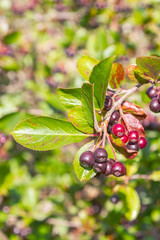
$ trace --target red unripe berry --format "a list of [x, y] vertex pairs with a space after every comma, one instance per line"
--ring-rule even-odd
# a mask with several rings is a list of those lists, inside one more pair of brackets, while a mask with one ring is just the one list
[[152, 99], [153, 98], [157, 96], [157, 88], [152, 86], [153, 87], [149, 87], [146, 91], [147, 96], [148, 94], [148, 97]]
[[114, 135], [118, 137], [122, 137], [125, 133], [125, 129], [123, 125], [121, 124], [116, 124], [112, 127], [112, 131]]
[[107, 152], [104, 148], [97, 148], [94, 153], [94, 157], [96, 162], [101, 162], [99, 163], [103, 162], [106, 162], [108, 157], [108, 153]]
[[128, 138], [130, 142], [137, 142], [138, 138], [139, 140], [139, 135], [137, 131], [130, 131], [128, 135]]
[[117, 177], [124, 176], [126, 173], [126, 168], [121, 162], [117, 162], [113, 164], [112, 169], [112, 174]]
[[147, 144], [147, 140], [145, 138], [141, 137], [140, 137], [138, 141], [138, 142], [140, 149], [141, 149], [145, 148]]
[[80, 164], [84, 167], [92, 167], [94, 163], [95, 159], [94, 158], [93, 152], [91, 151], [85, 151], [87, 152], [83, 152], [81, 155], [79, 161], [80, 159]]
[[128, 141], [128, 137], [129, 136], [125, 135], [120, 138], [123, 142], [123, 143], [127, 143]]

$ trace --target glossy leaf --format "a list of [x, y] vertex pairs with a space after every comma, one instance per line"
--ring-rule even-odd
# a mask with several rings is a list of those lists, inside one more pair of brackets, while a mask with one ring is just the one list
[[97, 131], [99, 131], [99, 129], [96, 117], [94, 103], [94, 85], [89, 83], [84, 83], [82, 87], [82, 107], [85, 118], [90, 126], [96, 130]]
[[138, 68], [148, 76], [155, 80], [157, 80], [160, 76], [160, 57], [150, 56], [152, 57], [138, 57], [136, 60], [136, 61]]
[[84, 79], [89, 81], [89, 78], [92, 70], [95, 65], [99, 63], [99, 61], [91, 57], [87, 56], [84, 56], [80, 58], [77, 63], [77, 67], [79, 72], [82, 76]]
[[147, 115], [146, 114], [143, 109], [144, 108], [142, 108], [136, 104], [132, 102], [124, 101], [122, 107], [123, 112], [126, 113], [130, 113], [134, 115], [140, 120], [141, 120], [145, 119]]
[[58, 88], [57, 91], [57, 95], [60, 101], [67, 110], [71, 109], [72, 108], [77, 106], [81, 106], [81, 88], [72, 88], [68, 89], [62, 88]]
[[16, 31], [17, 32], [13, 32], [8, 34], [3, 38], [3, 42], [6, 44], [9, 44], [16, 43], [19, 39], [21, 35], [21, 33]]
[[110, 135], [110, 139], [114, 148], [116, 149], [116, 151], [124, 156], [129, 159], [132, 159], [136, 157], [138, 153], [138, 152], [133, 151], [129, 151], [126, 147], [126, 145], [122, 142], [120, 138], [116, 137], [112, 134]]
[[112, 86], [110, 87], [114, 89], [119, 88], [122, 83], [124, 79], [124, 69], [122, 65], [123, 64], [117, 63], [113, 63], [110, 76], [109, 81], [109, 85]]
[[91, 127], [88, 123], [88, 122], [85, 117], [81, 106], [80, 106], [72, 108], [68, 112], [68, 116], [72, 124], [79, 130], [85, 133], [92, 133], [94, 132], [94, 128]]
[[85, 138], [90, 135], [88, 135], [83, 133], [79, 131], [69, 122], [57, 119], [46, 117], [34, 117], [25, 120], [16, 125], [16, 126], [12, 133], [11, 133], [15, 140], [20, 144], [28, 148], [35, 150], [39, 150], [44, 151], [62, 147], [62, 146], [73, 143], [78, 142], [79, 142]]
[[105, 59], [104, 59], [97, 64], [93, 69], [90, 76], [90, 83], [94, 84], [95, 94], [95, 96], [99, 105], [99, 108], [102, 109], [104, 105], [105, 97], [108, 84], [109, 79], [112, 66], [112, 64], [115, 58], [115, 56], [111, 56], [113, 57], [109, 57]]
[[89, 150], [91, 150], [94, 145], [94, 141], [92, 141], [82, 146], [78, 151], [75, 156], [73, 164], [75, 173], [76, 173], [77, 177], [80, 181], [84, 181], [88, 180], [96, 175], [96, 174], [93, 169], [94, 168], [90, 169], [84, 168], [80, 165], [79, 159], [81, 154], [86, 151]]
[[132, 221], [136, 219], [140, 211], [140, 199], [138, 194], [135, 189], [129, 186], [125, 187], [120, 187], [119, 192], [123, 195], [125, 211], [125, 217], [130, 221]]
[[20, 68], [19, 67], [17, 63], [14, 58], [13, 58], [9, 56], [1, 56], [0, 59], [0, 67], [5, 70], [11, 70], [16, 71]]

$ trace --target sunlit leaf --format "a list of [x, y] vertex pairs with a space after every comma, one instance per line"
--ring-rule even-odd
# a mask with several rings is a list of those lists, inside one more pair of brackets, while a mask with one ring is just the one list
[[57, 95], [60, 101], [67, 110], [71, 109], [72, 108], [77, 106], [81, 106], [81, 88], [72, 88], [68, 89], [62, 88], [58, 88], [57, 91]]
[[89, 81], [89, 78], [92, 70], [95, 65], [98, 64], [99, 61], [91, 57], [87, 56], [84, 56], [80, 58], [77, 63], [77, 67], [79, 72], [82, 76], [84, 79]]
[[147, 115], [146, 114], [143, 109], [144, 108], [142, 108], [136, 104], [132, 102], [130, 102], [124, 101], [122, 105], [122, 109], [124, 113], [130, 113], [137, 117], [140, 121], [141, 120], [145, 119]]
[[94, 84], [95, 94], [95, 96], [99, 105], [99, 108], [102, 109], [104, 105], [105, 97], [108, 84], [109, 79], [112, 66], [112, 64], [115, 58], [115, 56], [111, 56], [113, 57], [109, 57], [105, 59], [104, 59], [97, 64], [93, 69], [90, 76], [90, 83]]
[[79, 130], [86, 133], [92, 133], [94, 132], [94, 128], [91, 127], [88, 123], [88, 122], [85, 117], [81, 106], [80, 106], [72, 108], [68, 112], [68, 116], [72, 124]]
[[25, 120], [16, 125], [16, 126], [12, 133], [11, 133], [15, 140], [20, 144], [28, 148], [35, 150], [39, 150], [44, 151], [62, 147], [62, 146], [73, 143], [78, 142], [79, 142], [85, 138], [90, 135], [88, 135], [83, 133], [79, 131], [69, 122], [57, 119], [46, 117], [34, 117]]
[[14, 58], [13, 58], [9, 56], [1, 56], [0, 59], [0, 67], [5, 70], [6, 70], [10, 71], [9, 70], [17, 71], [19, 68], [19, 67], [17, 63]]

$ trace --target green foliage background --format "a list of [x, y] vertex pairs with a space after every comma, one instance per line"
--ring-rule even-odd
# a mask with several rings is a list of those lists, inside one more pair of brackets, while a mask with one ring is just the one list
[[[26, 149], [15, 143], [9, 134], [16, 123], [30, 116], [38, 115], [52, 116], [67, 119], [63, 108], [60, 104], [56, 94], [56, 87], [80, 87], [83, 81], [76, 68], [76, 64], [79, 58], [84, 55], [89, 55], [99, 60], [112, 55], [117, 55], [119, 62], [126, 66], [135, 63], [136, 57], [153, 55], [160, 56], [160, 0], [154, 0], [99, 1], [85, 0], [67, 1], [35, 0], [26, 1], [0, 0], [0, 7], [0, 130], [8, 135], [8, 141], [0, 149], [0, 239], [19, 240], [23, 239], [32, 240], [70, 239], [91, 240], [132, 240], [137, 239], [158, 240], [160, 232], [160, 174], [159, 170], [160, 152], [160, 136], [159, 127], [153, 132], [153, 122], [158, 124], [159, 115], [150, 115], [148, 105], [150, 101], [145, 92], [146, 86], [136, 95], [130, 97], [130, 101], [137, 103], [145, 109], [149, 116], [146, 122], [148, 143], [147, 149], [141, 151], [135, 159], [126, 162], [129, 174], [149, 174], [153, 172], [151, 181], [141, 179], [130, 181], [126, 190], [123, 189], [123, 182], [114, 178], [93, 178], [88, 182], [80, 183], [77, 179], [73, 170], [72, 162], [77, 151], [85, 142], [67, 146], [57, 150], [45, 152], [37, 152]], [[115, 206], [109, 199], [118, 190], [120, 200]], [[139, 203], [132, 189], [137, 191], [140, 197], [141, 206], [139, 215]], [[124, 86], [128, 88], [135, 85], [125, 78]], [[136, 211], [138, 216], [133, 215]]]

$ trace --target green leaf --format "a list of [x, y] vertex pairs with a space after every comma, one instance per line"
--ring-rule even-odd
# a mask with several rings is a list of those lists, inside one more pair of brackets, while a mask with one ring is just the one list
[[92, 133], [94, 132], [94, 128], [91, 127], [88, 123], [85, 117], [84, 118], [84, 114], [81, 106], [80, 106], [72, 108], [68, 112], [68, 116], [72, 124], [79, 130], [86, 133]]
[[94, 85], [93, 85], [89, 83], [84, 83], [82, 87], [82, 107], [84, 115], [89, 125], [97, 131], [99, 132], [99, 128], [96, 117], [94, 103]]
[[84, 79], [89, 81], [89, 78], [92, 70], [95, 65], [99, 63], [99, 61], [95, 59], [88, 56], [84, 56], [80, 58], [77, 63], [77, 67], [79, 72], [82, 76]]
[[123, 64], [117, 63], [113, 63], [110, 76], [109, 81], [109, 83], [110, 87], [114, 89], [119, 88], [122, 83], [124, 79], [124, 69], [122, 65]]
[[74, 88], [68, 89], [58, 88], [57, 91], [57, 95], [60, 101], [67, 110], [68, 110], [72, 108], [77, 106], [81, 106], [81, 88]]
[[126, 73], [129, 79], [134, 82], [138, 83], [138, 82], [142, 84], [146, 83], [148, 80], [152, 80], [147, 76], [139, 69], [138, 69], [137, 65], [133, 64], [131, 65], [129, 65], [126, 69]]
[[140, 199], [138, 194], [135, 189], [129, 186], [125, 187], [120, 187], [119, 191], [122, 195], [123, 193], [124, 201], [125, 213], [125, 217], [130, 221], [132, 221], [136, 219], [139, 213], [140, 209]]
[[19, 39], [21, 35], [21, 33], [17, 31], [15, 32], [13, 32], [8, 34], [3, 38], [3, 42], [6, 44], [9, 44], [16, 43]]
[[76, 154], [74, 160], [73, 164], [74, 168], [74, 170], [77, 176], [80, 181], [84, 181], [88, 180], [96, 175], [96, 174], [93, 169], [91, 169], [83, 168], [80, 164], [79, 159], [81, 154], [86, 151], [91, 149], [93, 147], [94, 143], [94, 141], [92, 141], [86, 144], [82, 147], [79, 150]]
[[97, 64], [93, 69], [90, 76], [90, 83], [94, 84], [94, 86], [95, 96], [99, 105], [100, 109], [102, 109], [104, 105], [105, 97], [108, 84], [109, 79], [112, 66], [112, 64], [115, 58], [115, 56], [111, 56], [113, 57], [109, 57], [105, 59], [104, 59]]
[[15, 128], [11, 134], [17, 142], [25, 147], [35, 150], [39, 150], [44, 151], [62, 147], [62, 146], [73, 143], [78, 142], [79, 142], [84, 139], [89, 135], [83, 133], [79, 131], [69, 122], [57, 119], [41, 116], [43, 117], [35, 117], [27, 119], [19, 123]]
[[150, 56], [152, 57], [138, 57], [136, 60], [137, 65], [140, 70], [147, 76], [151, 77], [152, 79], [157, 80], [160, 76], [160, 57]]
[[11, 70], [16, 71], [20, 68], [19, 67], [15, 60], [13, 60], [15, 59], [9, 56], [1, 56], [0, 59], [0, 67], [5, 70]]

